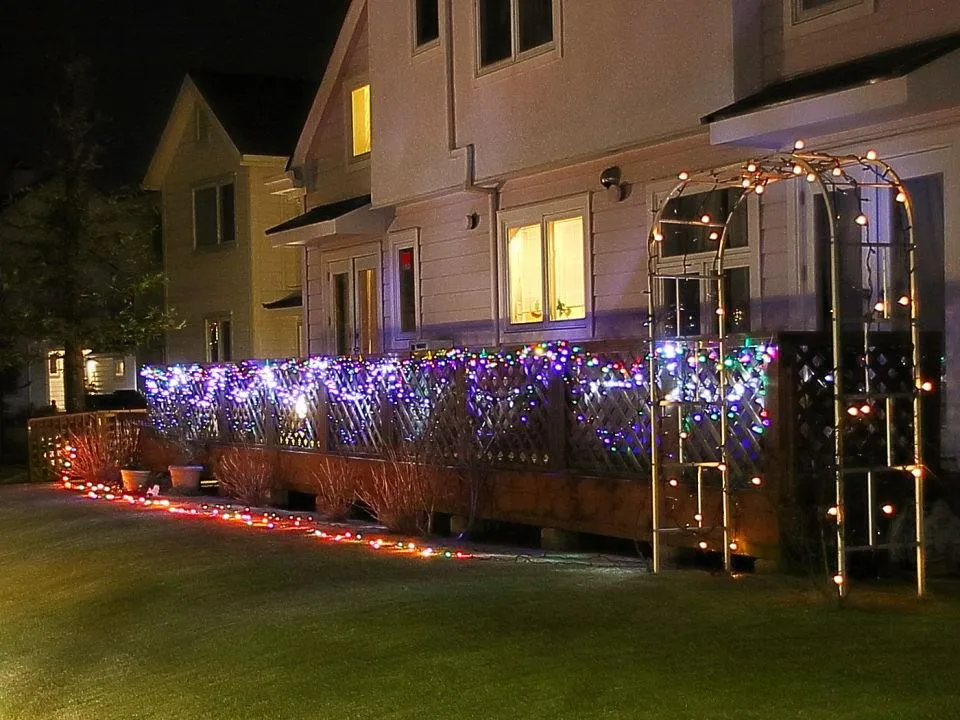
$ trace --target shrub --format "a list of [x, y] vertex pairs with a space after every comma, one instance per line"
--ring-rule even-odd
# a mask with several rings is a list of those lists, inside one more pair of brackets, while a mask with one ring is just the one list
[[226, 448], [218, 459], [214, 469], [214, 475], [218, 482], [222, 493], [247, 505], [264, 505], [268, 502], [273, 485], [275, 465], [273, 458], [269, 453], [261, 449], [246, 447]]
[[119, 483], [121, 466], [129, 466], [139, 454], [142, 423], [138, 421], [127, 421], [118, 419], [114, 422], [100, 422], [84, 430], [70, 433], [68, 440], [68, 454], [70, 465], [67, 471], [71, 477], [97, 483], [114, 484]]
[[358, 485], [357, 493], [361, 500], [367, 504], [380, 523], [397, 532], [426, 534], [432, 531], [432, 518], [436, 507], [444, 496], [444, 489], [440, 482], [439, 475], [428, 465], [415, 459], [405, 459], [399, 452], [389, 451], [385, 461], [376, 465], [368, 481]]
[[359, 472], [357, 465], [346, 458], [335, 458], [327, 456], [319, 462], [317, 471], [311, 474], [311, 485], [315, 493], [317, 510], [332, 519], [340, 520], [346, 518], [357, 495]]

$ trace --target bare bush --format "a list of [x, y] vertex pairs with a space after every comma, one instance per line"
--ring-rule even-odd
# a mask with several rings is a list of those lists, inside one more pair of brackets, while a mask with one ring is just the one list
[[275, 461], [270, 453], [259, 448], [239, 447], [225, 449], [218, 459], [214, 469], [214, 475], [218, 482], [222, 493], [247, 505], [265, 505], [269, 500], [274, 480]]
[[445, 496], [445, 489], [440, 480], [440, 475], [430, 466], [416, 457], [406, 457], [396, 450], [389, 450], [385, 461], [376, 465], [368, 481], [358, 485], [358, 494], [361, 500], [367, 504], [380, 523], [397, 532], [428, 534], [432, 529], [433, 512]]
[[359, 470], [357, 464], [348, 459], [324, 456], [318, 464], [318, 469], [311, 474], [311, 485], [314, 492], [317, 510], [332, 519], [339, 520], [346, 518], [356, 497], [359, 483]]
[[116, 484], [120, 479], [119, 468], [130, 466], [139, 455], [142, 422], [118, 420], [112, 423], [100, 422], [82, 431], [70, 433], [66, 450], [69, 461], [68, 473], [71, 477], [97, 483]]

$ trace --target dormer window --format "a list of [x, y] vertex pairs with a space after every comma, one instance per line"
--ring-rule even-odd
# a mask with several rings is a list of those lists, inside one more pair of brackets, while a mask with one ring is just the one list
[[478, 39], [479, 49], [479, 66], [483, 68], [521, 59], [526, 55], [538, 53], [551, 47], [554, 43], [556, 23], [553, 0], [477, 0]]

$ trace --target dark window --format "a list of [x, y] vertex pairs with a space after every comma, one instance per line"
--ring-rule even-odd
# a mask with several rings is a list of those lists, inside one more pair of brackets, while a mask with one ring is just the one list
[[[734, 189], [726, 189], [717, 191], [685, 195], [669, 200], [661, 218], [661, 231], [663, 235], [662, 257], [670, 257], [716, 250], [726, 221], [732, 209], [736, 208], [727, 229], [726, 248], [746, 247], [748, 243], [747, 210], [747, 200], [740, 201], [741, 191]], [[710, 219], [708, 223], [703, 223], [702, 219], [708, 215]]]
[[415, 332], [417, 327], [416, 318], [416, 300], [414, 254], [413, 248], [403, 248], [398, 250], [398, 267], [399, 313], [400, 331], [404, 333]]
[[508, 58], [512, 56], [511, 31], [511, 0], [479, 0], [480, 65], [486, 66]]
[[337, 355], [348, 355], [352, 350], [352, 342], [348, 335], [348, 325], [347, 327], [349, 297], [348, 292], [348, 276], [345, 272], [333, 275], [334, 309], [334, 336]]
[[[943, 332], [945, 327], [945, 286], [943, 177], [939, 173], [905, 180], [904, 184], [912, 202], [914, 218], [914, 234], [918, 247], [916, 251], [916, 262], [919, 297], [920, 326], [922, 330]], [[907, 292], [907, 248], [908, 234], [904, 204], [894, 203], [894, 223], [893, 240], [895, 244], [894, 253], [891, 263], [894, 272], [893, 287], [898, 296], [901, 289]]]
[[219, 241], [223, 243], [235, 241], [235, 205], [234, 186], [232, 183], [220, 186], [220, 236]]
[[518, 23], [519, 31], [518, 52], [521, 53], [551, 42], [553, 38], [553, 23], [552, 0], [518, 0]]
[[201, 188], [194, 191], [195, 239], [196, 247], [214, 246], [218, 243], [217, 194], [217, 187]]
[[836, 2], [836, 0], [800, 0], [800, 9], [805, 12], [818, 9], [827, 6]]
[[232, 342], [231, 333], [231, 321], [227, 318], [206, 321], [207, 361], [212, 362], [221, 362], [228, 361], [232, 358], [231, 347]]
[[439, 4], [438, 0], [416, 0], [416, 45], [419, 46], [429, 43], [439, 38], [439, 14], [438, 10]]
[[724, 274], [724, 301], [726, 309], [726, 322], [725, 331], [729, 334], [745, 334], [750, 332], [750, 280], [749, 267], [727, 269]]
[[688, 336], [696, 336], [701, 334], [700, 297], [700, 284], [698, 280], [680, 280], [668, 279], [663, 281], [663, 297], [665, 331], [667, 335], [679, 337]]
[[[869, 295], [865, 294], [862, 281], [861, 230], [854, 220], [860, 211], [860, 205], [854, 190], [839, 190], [829, 194], [837, 220], [837, 241], [839, 245], [839, 267], [840, 283], [839, 292], [841, 321], [847, 324], [862, 324], [870, 299]], [[832, 302], [831, 295], [830, 226], [825, 202], [822, 195], [817, 195], [814, 201], [814, 223], [816, 261], [818, 270], [818, 312], [820, 329], [825, 330], [830, 327]]]

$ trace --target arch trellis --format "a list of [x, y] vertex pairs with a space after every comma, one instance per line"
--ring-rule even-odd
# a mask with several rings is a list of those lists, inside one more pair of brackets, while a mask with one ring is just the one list
[[[921, 373], [916, 251], [912, 201], [898, 174], [872, 150], [865, 155], [837, 155], [808, 151], [799, 142], [794, 150], [708, 171], [680, 174], [678, 182], [659, 204], [648, 239], [649, 377], [659, 377], [669, 363], [676, 363], [677, 347], [686, 348], [688, 379], [675, 386], [649, 382], [653, 570], [661, 570], [663, 535], [692, 530], [702, 535], [701, 548], [720, 538], [725, 569], [730, 570], [736, 545], [734, 498], [738, 490], [763, 483], [761, 476], [743, 477], [732, 455], [737, 439], [728, 418], [737, 412], [736, 379], [726, 358], [734, 340], [743, 345], [737, 318], [747, 310], [732, 303], [734, 266], [729, 260], [744, 243], [748, 202], [777, 182], [806, 182], [820, 205], [820, 232], [824, 241], [824, 306], [829, 311], [830, 367], [822, 376], [832, 395], [832, 420], [824, 430], [832, 436], [833, 505], [825, 509], [825, 521], [835, 523], [834, 582], [840, 598], [848, 591], [848, 560], [854, 552], [883, 549], [877, 519], [896, 510], [877, 490], [894, 487], [913, 496], [917, 594], [925, 594], [923, 515], [924, 472], [920, 393], [932, 389]], [[666, 523], [665, 501], [678, 486], [696, 493], [698, 509], [693, 521]], [[687, 444], [697, 433], [686, 432], [692, 419], [709, 415], [716, 418], [716, 444], [709, 453], [691, 451]], [[711, 521], [704, 508], [704, 491], [712, 487], [720, 492], [720, 508]], [[879, 422], [882, 448], [862, 441], [864, 424]], [[863, 528], [860, 540], [850, 537], [847, 521], [854, 516]], [[717, 392], [699, 390], [708, 375]], [[889, 348], [900, 349], [895, 361]]]

